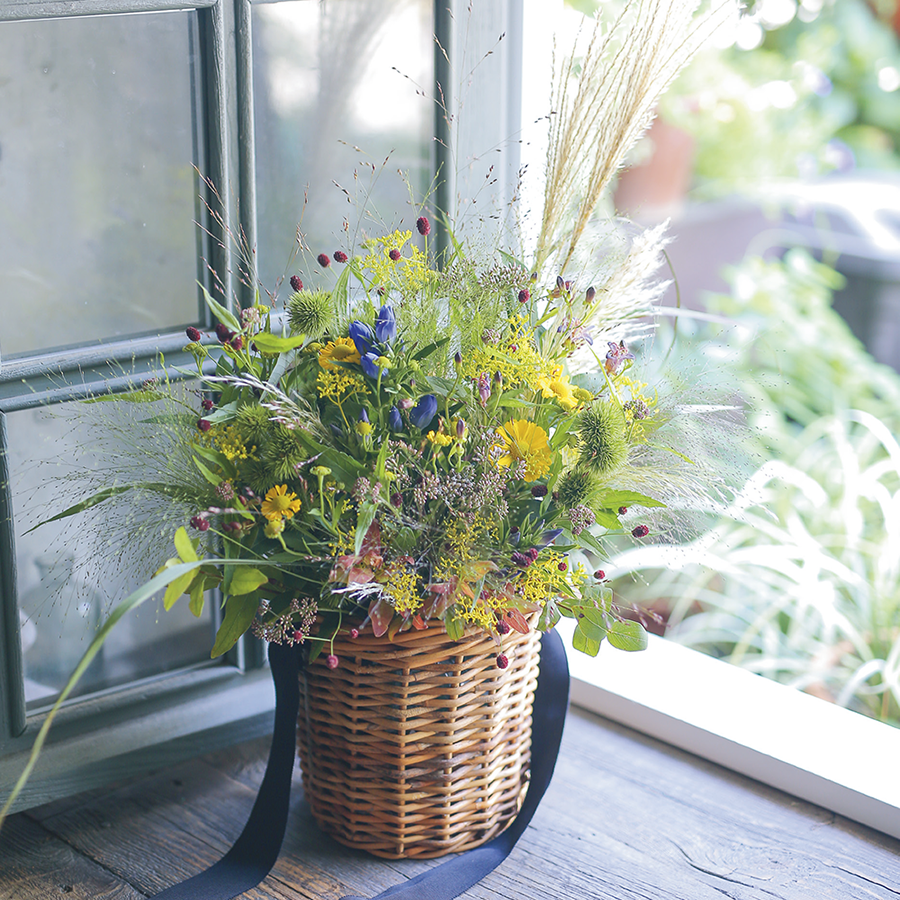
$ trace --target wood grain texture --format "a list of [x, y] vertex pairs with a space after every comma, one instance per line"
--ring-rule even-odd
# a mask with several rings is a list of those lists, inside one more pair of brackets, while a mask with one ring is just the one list
[[[561, 900], [567, 898], [610, 900], [900, 900], [900, 842], [584, 712], [571, 711], [555, 778], [535, 818], [507, 862], [464, 895], [467, 900]], [[13, 817], [14, 828], [0, 834], [0, 900], [41, 900], [60, 897], [58, 885], [68, 883], [82, 892], [66, 897], [141, 897], [183, 879], [218, 860], [242, 830], [264, 770], [268, 741], [255, 740], [151, 776]], [[283, 851], [273, 871], [260, 887], [244, 895], [249, 900], [337, 900], [348, 892], [369, 898], [441, 861], [385, 861], [342, 847], [316, 829], [295, 771], [291, 811]], [[29, 894], [20, 890], [27, 870]]]

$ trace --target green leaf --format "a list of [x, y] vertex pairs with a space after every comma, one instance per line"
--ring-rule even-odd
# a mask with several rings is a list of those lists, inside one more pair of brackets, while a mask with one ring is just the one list
[[235, 315], [215, 300], [209, 293], [205, 287], [201, 284], [200, 286], [207, 305], [218, 320], [227, 326], [232, 330], [240, 333], [243, 329], [241, 324]]
[[200, 473], [208, 482], [214, 486], [218, 486], [222, 482], [222, 478], [214, 473], [195, 456], [192, 459]]
[[347, 454], [335, 449], [330, 448], [322, 450], [319, 463], [326, 466], [332, 470], [332, 476], [335, 481], [350, 485], [354, 483], [362, 468], [361, 464]]
[[455, 641], [461, 640], [464, 635], [465, 628], [463, 620], [452, 612], [444, 618], [445, 629], [450, 640]]
[[624, 651], [633, 652], [646, 649], [648, 643], [647, 634], [642, 625], [634, 620], [615, 621], [609, 629], [608, 636], [609, 643], [616, 648]]
[[355, 548], [355, 555], [359, 555], [368, 530], [375, 518], [377, 510], [377, 506], [370, 502], [365, 502], [360, 505], [358, 512], [357, 525], [354, 544]]
[[225, 614], [221, 625], [216, 635], [215, 641], [211, 654], [212, 659], [222, 655], [232, 648], [240, 637], [248, 630], [256, 614], [259, 604], [257, 598], [247, 597], [229, 597], [225, 605]]
[[543, 632], [550, 630], [557, 624], [561, 616], [560, 610], [556, 603], [551, 600], [547, 600], [542, 610], [538, 621], [537, 628]]
[[637, 492], [625, 490], [620, 490], [616, 491], [607, 491], [603, 493], [600, 499], [603, 507], [606, 509], [617, 509], [623, 506], [627, 506], [638, 505], [649, 508], [654, 507], [666, 507], [665, 503], [654, 499], [650, 497]]
[[197, 577], [194, 581], [190, 589], [190, 600], [189, 607], [190, 611], [195, 617], [199, 618], [202, 614], [205, 599], [206, 581], [205, 577]]
[[196, 570], [192, 570], [179, 577], [168, 586], [163, 597], [163, 604], [166, 611], [170, 610], [181, 596], [189, 591], [191, 585], [197, 574]]
[[237, 413], [238, 405], [237, 401], [232, 401], [221, 406], [210, 412], [203, 415], [204, 419], [214, 424], [229, 421], [234, 418], [235, 414]]
[[196, 552], [196, 547], [188, 535], [186, 529], [182, 526], [176, 532], [174, 536], [174, 545], [182, 562], [194, 562], [200, 559]]
[[252, 340], [260, 351], [267, 353], [281, 353], [298, 348], [304, 344], [307, 338], [303, 335], [288, 338], [275, 335], [265, 332], [261, 332], [252, 338]]
[[235, 570], [230, 581], [228, 588], [228, 592], [229, 596], [243, 595], [250, 593], [269, 581], [268, 576], [256, 568], [248, 567], [242, 567]]
[[449, 342], [449, 336], [431, 343], [413, 354], [412, 359], [418, 361], [423, 359], [435, 352]]
[[573, 635], [573, 648], [588, 655], [593, 657], [597, 656], [603, 636], [594, 624], [585, 619], [579, 620]]

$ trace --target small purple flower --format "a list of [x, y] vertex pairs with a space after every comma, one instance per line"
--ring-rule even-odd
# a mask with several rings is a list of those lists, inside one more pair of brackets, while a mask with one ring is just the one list
[[394, 311], [390, 305], [384, 305], [380, 309], [376, 318], [375, 327], [375, 337], [379, 342], [389, 344], [393, 342], [396, 336], [396, 321]]
[[199, 431], [206, 432], [210, 430], [212, 426], [212, 423], [206, 419], [200, 418], [197, 424]]
[[331, 261], [329, 256], [325, 253], [318, 254], [317, 260], [319, 264], [322, 268], [326, 268], [330, 266]]
[[503, 653], [499, 653], [496, 658], [496, 664], [498, 668], [503, 669], [507, 668], [509, 664], [508, 657]]
[[530, 298], [530, 291], [526, 288], [524, 288], [518, 292], [518, 302], [522, 303], [526, 303]]
[[375, 336], [371, 328], [361, 321], [355, 320], [349, 325], [349, 336], [354, 342], [356, 348], [360, 355], [364, 356], [372, 351]]
[[303, 290], [303, 283], [299, 276], [293, 275], [290, 279], [290, 285], [292, 289], [296, 292]]
[[479, 377], [478, 382], [478, 388], [479, 396], [482, 407], [486, 407], [488, 401], [491, 395], [491, 386], [490, 381], [486, 373], [482, 373]]
[[558, 528], [556, 529], [550, 530], [543, 533], [539, 542], [538, 546], [542, 548], [552, 544], [562, 533], [564, 529]]
[[388, 414], [388, 420], [389, 428], [393, 431], [398, 431], [402, 430], [403, 426], [402, 418], [398, 409], [396, 406], [392, 406]]
[[186, 330], [186, 334], [190, 341], [197, 342], [201, 340], [201, 332], [196, 328], [190, 325]]
[[546, 485], [542, 484], [536, 484], [531, 489], [531, 494], [533, 498], [538, 499], [545, 497], [548, 493], [548, 489]]
[[231, 340], [235, 333], [230, 330], [227, 326], [222, 323], [218, 323], [215, 327], [215, 332], [219, 341], [224, 344]]
[[389, 258], [395, 262], [400, 260], [401, 256], [401, 252], [398, 248], [394, 248], [389, 251]]
[[370, 421], [367, 411], [364, 406], [360, 412], [358, 418], [358, 422], [369, 423]]
[[635, 527], [632, 531], [632, 535], [637, 538], [641, 538], [646, 537], [649, 533], [649, 527], [646, 525], [640, 525]]
[[422, 397], [416, 405], [410, 411], [409, 416], [411, 423], [421, 430], [424, 431], [434, 418], [437, 412], [437, 399], [433, 393]]
[[342, 264], [348, 262], [348, 257], [346, 253], [339, 250], [334, 252], [333, 257], [335, 261]]
[[420, 235], [427, 236], [430, 232], [431, 228], [429, 220], [423, 216], [417, 219], [416, 226]]
[[616, 342], [608, 341], [609, 350], [606, 355], [605, 367], [608, 374], [616, 374], [625, 362], [635, 359], [634, 354], [627, 350], [624, 341]]
[[517, 566], [521, 568], [527, 568], [533, 561], [528, 554], [524, 554], [518, 551], [514, 551], [511, 555], [511, 561]]

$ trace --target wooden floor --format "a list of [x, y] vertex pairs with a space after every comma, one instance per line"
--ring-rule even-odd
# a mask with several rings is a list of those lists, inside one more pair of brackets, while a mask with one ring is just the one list
[[[900, 900], [900, 843], [590, 714], [572, 710], [555, 779], [531, 825], [506, 863], [464, 896], [470, 900], [562, 898], [625, 900], [777, 900], [782, 897], [815, 900]], [[186, 878], [217, 860], [239, 834], [255, 795], [267, 752], [266, 741], [256, 741], [138, 780], [16, 815], [0, 834], [0, 899], [14, 900], [97, 898], [139, 900]], [[439, 862], [387, 862], [345, 849], [318, 832], [302, 799], [298, 773], [285, 846], [271, 876], [245, 897], [255, 900], [336, 900], [348, 892], [368, 897]]]

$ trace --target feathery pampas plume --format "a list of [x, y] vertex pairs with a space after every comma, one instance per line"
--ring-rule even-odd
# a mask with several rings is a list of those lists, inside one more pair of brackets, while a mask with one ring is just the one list
[[564, 272], [600, 199], [628, 151], [650, 125], [659, 97], [707, 39], [740, 9], [735, 0], [713, 0], [707, 13], [695, 17], [698, 0], [631, 0], [609, 31], [598, 16], [579, 72], [574, 54], [566, 59], [556, 81], [546, 168], [547, 174], [542, 221], [536, 249], [536, 270], [553, 256], [558, 256], [557, 272]]

